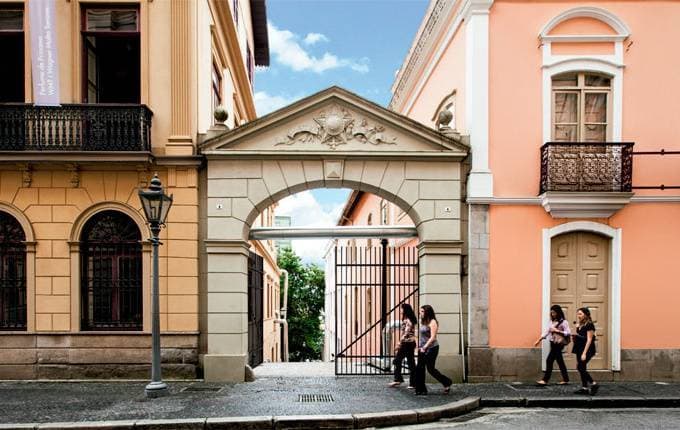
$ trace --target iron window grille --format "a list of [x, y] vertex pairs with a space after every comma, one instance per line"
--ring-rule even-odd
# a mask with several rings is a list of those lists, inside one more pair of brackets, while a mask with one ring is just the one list
[[0, 212], [0, 330], [25, 331], [27, 318], [26, 295], [26, 256], [25, 233], [17, 220], [8, 214]]
[[116, 211], [103, 211], [88, 221], [82, 233], [80, 246], [81, 260], [82, 317], [81, 326], [83, 330], [143, 330], [142, 306], [143, 298], [141, 235], [137, 226], [128, 216]]

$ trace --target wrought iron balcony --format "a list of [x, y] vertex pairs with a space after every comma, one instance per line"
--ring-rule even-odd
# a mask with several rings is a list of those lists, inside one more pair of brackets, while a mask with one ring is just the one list
[[626, 143], [548, 142], [541, 147], [541, 166], [540, 195], [549, 192], [630, 192], [632, 185], [632, 161], [633, 143]]
[[36, 106], [28, 104], [10, 104], [0, 104], [0, 151], [102, 151], [113, 152], [118, 151], [131, 152], [150, 151], [151, 111], [146, 105], [83, 104], [65, 104], [58, 106]]

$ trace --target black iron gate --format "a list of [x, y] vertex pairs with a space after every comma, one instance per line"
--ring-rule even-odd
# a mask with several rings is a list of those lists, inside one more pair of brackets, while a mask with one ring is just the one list
[[418, 313], [418, 255], [416, 247], [395, 247], [387, 246], [387, 240], [383, 239], [380, 247], [336, 246], [335, 251], [335, 336], [336, 340], [335, 369], [336, 375], [354, 375], [391, 374], [395, 348], [398, 344], [400, 336], [400, 307], [402, 303], [409, 303]]
[[263, 258], [253, 252], [250, 252], [248, 262], [248, 363], [251, 367], [255, 367], [263, 362], [263, 281], [264, 277], [263, 268]]

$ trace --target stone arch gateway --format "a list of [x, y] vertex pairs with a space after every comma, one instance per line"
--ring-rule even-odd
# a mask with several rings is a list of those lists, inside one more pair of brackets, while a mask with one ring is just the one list
[[212, 136], [201, 144], [201, 150], [207, 160], [207, 168], [201, 180], [201, 236], [205, 238], [200, 250], [202, 279], [200, 308], [201, 354], [206, 381], [243, 381], [247, 355], [247, 266], [250, 226], [260, 212], [285, 196], [313, 188], [348, 188], [370, 192], [394, 203], [409, 214], [418, 230], [420, 263], [420, 302], [434, 304], [440, 323], [440, 366], [445, 372], [458, 379], [463, 375], [462, 335], [461, 262], [464, 246], [466, 223], [461, 197], [466, 175], [464, 161], [470, 148], [453, 133], [441, 133], [337, 87], [332, 87], [235, 129]]

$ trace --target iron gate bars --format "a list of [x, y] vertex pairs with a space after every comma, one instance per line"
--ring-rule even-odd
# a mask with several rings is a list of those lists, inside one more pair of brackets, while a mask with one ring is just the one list
[[263, 257], [251, 251], [248, 260], [248, 359], [250, 367], [255, 367], [263, 362], [263, 286], [264, 280]]
[[26, 330], [27, 313], [26, 302], [26, 257], [25, 234], [20, 224], [15, 218], [4, 212], [0, 212], [0, 330]]
[[389, 247], [384, 239], [380, 247], [336, 246], [335, 251], [335, 288], [334, 292], [335, 312], [335, 337], [336, 341], [335, 370], [336, 375], [362, 375], [391, 374], [395, 348], [398, 344], [400, 336], [400, 305], [407, 302], [418, 312], [418, 256], [416, 247]]

